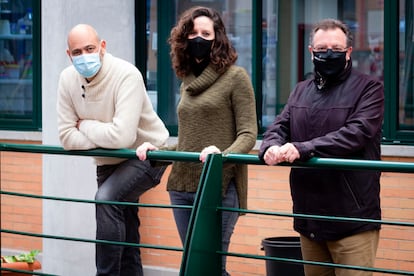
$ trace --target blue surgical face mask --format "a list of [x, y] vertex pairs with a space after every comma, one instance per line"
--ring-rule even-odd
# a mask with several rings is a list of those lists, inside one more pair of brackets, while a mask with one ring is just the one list
[[77, 56], [72, 56], [72, 62], [75, 68], [83, 77], [88, 78], [95, 76], [101, 67], [102, 66], [99, 53], [101, 52], [99, 50], [97, 53], [85, 54]]

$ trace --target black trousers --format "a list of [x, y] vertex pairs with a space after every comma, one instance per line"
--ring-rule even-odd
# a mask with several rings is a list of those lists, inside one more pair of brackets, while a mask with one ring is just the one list
[[[113, 165], [105, 165], [97, 167], [97, 176], [98, 190], [94, 200], [105, 201], [138, 202], [141, 195], [158, 184], [165, 170], [166, 166], [152, 167], [149, 161], [141, 161], [137, 159], [129, 159], [119, 164]], [[137, 206], [133, 206], [106, 204], [102, 204], [96, 203], [96, 222], [97, 226], [96, 239], [119, 242], [140, 243], [139, 227], [140, 223]], [[143, 272], [139, 248], [130, 246], [112, 245], [97, 242], [96, 247], [96, 260], [97, 276], [142, 276]]]

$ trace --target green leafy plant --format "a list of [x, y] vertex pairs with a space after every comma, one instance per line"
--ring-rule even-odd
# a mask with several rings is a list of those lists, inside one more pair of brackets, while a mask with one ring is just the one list
[[1, 258], [1, 262], [4, 263], [23, 262], [32, 263], [36, 260], [36, 256], [41, 252], [38, 250], [33, 250], [27, 253], [23, 253], [16, 255], [6, 256], [2, 256]]

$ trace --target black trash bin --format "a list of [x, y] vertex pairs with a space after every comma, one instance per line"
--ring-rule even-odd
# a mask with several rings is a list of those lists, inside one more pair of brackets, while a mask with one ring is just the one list
[[[300, 237], [272, 237], [270, 238], [266, 238], [262, 240], [262, 249], [265, 253], [265, 256], [274, 257], [294, 259], [302, 260], [302, 257], [300, 245]], [[266, 270], [267, 276], [304, 276], [303, 264], [299, 263], [293, 263], [278, 261], [266, 260]]]

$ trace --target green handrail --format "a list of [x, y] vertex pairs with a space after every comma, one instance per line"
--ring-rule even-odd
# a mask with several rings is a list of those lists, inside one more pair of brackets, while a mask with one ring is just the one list
[[[329, 217], [300, 214], [290, 214], [228, 208], [221, 207], [221, 174], [223, 163], [232, 163], [265, 165], [256, 155], [250, 154], [214, 154], [209, 155], [204, 165], [194, 206], [192, 206], [192, 212], [189, 229], [184, 247], [180, 272], [180, 276], [201, 275], [201, 276], [220, 275], [221, 267], [221, 256], [226, 255], [247, 258], [256, 258], [294, 263], [296, 262], [314, 264], [306, 261], [235, 253], [221, 251], [221, 218], [219, 214], [223, 211], [242, 212], [269, 215], [306, 217], [313, 219], [344, 220], [342, 221], [361, 220], [369, 222], [379, 222], [392, 225], [414, 226], [414, 223], [405, 223], [378, 221], [372, 221], [356, 218]], [[278, 165], [296, 167], [325, 168], [386, 171], [395, 172], [414, 173], [414, 163], [408, 162], [393, 162], [368, 160], [321, 158], [313, 158], [306, 162], [285, 163]], [[120, 149], [114, 150], [102, 149], [71, 151], [66, 150], [59, 146], [24, 144], [11, 144], [1, 143], [0, 151], [6, 151], [36, 153], [71, 155], [131, 158], [136, 158], [135, 151], [128, 149]], [[199, 162], [199, 152], [151, 151], [146, 155], [152, 160]], [[373, 268], [357, 267], [326, 263], [314, 263], [318, 265], [333, 266], [403, 275], [414, 275], [414, 272]], [[158, 247], [158, 249], [175, 250], [181, 251], [179, 248]], [[59, 200], [67, 200], [59, 198], [36, 196], [48, 199]], [[137, 244], [136, 246], [143, 247], [157, 248], [150, 245]], [[1, 191], [2, 194], [18, 195], [18, 193]], [[72, 201], [85, 202], [95, 202], [93, 201], [76, 199]], [[44, 237], [56, 238], [58, 239], [63, 237], [38, 235]], [[14, 232], [11, 230], [1, 229], [2, 232]], [[148, 205], [147, 207], [166, 207], [155, 205]], [[19, 233], [23, 235], [37, 235], [28, 233]], [[170, 208], [179, 208], [170, 204]], [[112, 202], [104, 202], [108, 205]]]
[[[414, 173], [414, 162], [397, 162], [377, 160], [344, 159], [334, 158], [324, 158], [314, 157], [305, 162], [296, 161], [292, 164], [288, 163], [282, 163], [277, 166], [285, 166], [305, 168], [332, 168], [336, 169], [369, 170], [374, 170], [392, 172]], [[263, 165], [264, 163], [256, 155], [248, 154], [228, 154], [223, 157], [224, 162], [233, 163], [250, 164]]]
[[[375, 170], [393, 172], [414, 173], [414, 163], [410, 162], [400, 162], [369, 160], [349, 159], [323, 158], [313, 157], [309, 161], [305, 162], [284, 163], [278, 165], [285, 166], [298, 167], [329, 168], [363, 170]], [[0, 151], [8, 151], [51, 154], [68, 155], [93, 156], [131, 158], [136, 158], [135, 151], [130, 149], [116, 149], [112, 150], [106, 149], [80, 150], [66, 150], [59, 146], [28, 144], [20, 144], [0, 143]], [[199, 152], [156, 151], [150, 151], [147, 155], [150, 160], [180, 161], [195, 162], [199, 162]], [[223, 162], [228, 163], [237, 163], [263, 165], [264, 163], [259, 159], [257, 155], [249, 154], [231, 154], [223, 155]]]
[[[132, 159], [130, 158], [137, 158], [134, 150], [128, 149], [103, 149], [81, 150], [66, 150], [60, 146], [43, 145], [29, 144], [20, 144], [0, 143], [0, 151], [24, 152], [29, 153], [41, 153], [50, 154], [67, 155], [90, 156], [115, 157]], [[187, 161], [192, 162], [199, 162], [199, 153], [193, 152], [160, 151], [153, 151], [148, 153], [148, 159], [155, 160]]]

